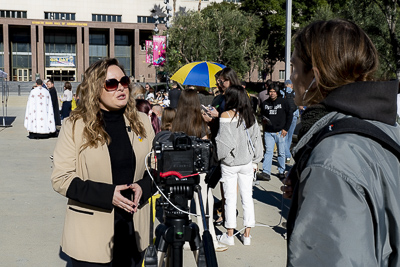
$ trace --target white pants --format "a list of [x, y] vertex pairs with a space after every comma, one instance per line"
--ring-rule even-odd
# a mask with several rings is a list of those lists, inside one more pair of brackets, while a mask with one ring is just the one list
[[245, 227], [255, 227], [255, 219], [254, 204], [252, 196], [252, 192], [253, 172], [252, 161], [247, 164], [238, 166], [228, 166], [221, 163], [221, 170], [222, 176], [221, 181], [223, 185], [223, 188], [225, 200], [225, 228], [236, 228], [236, 214], [237, 192], [237, 184], [239, 184], [239, 189], [243, 211], [243, 218]]
[[[201, 175], [200, 173], [200, 181], [199, 185], [201, 186], [201, 192], [204, 209], [205, 214], [207, 214], [207, 206], [208, 208], [208, 214], [211, 216], [208, 218], [206, 218], [207, 225], [210, 233], [214, 241], [216, 241], [216, 235], [213, 223], [213, 210], [214, 200], [213, 195], [211, 191], [211, 188], [207, 190], [207, 185], [204, 180], [206, 175], [206, 174], [202, 173]], [[196, 218], [198, 227], [199, 227], [200, 236], [202, 237], [204, 230], [203, 221], [201, 216], [197, 216]], [[196, 214], [197, 214], [201, 215], [200, 206], [200, 205], [197, 192], [194, 193], [194, 198], [196, 209]], [[207, 202], [208, 199], [208, 204]]]

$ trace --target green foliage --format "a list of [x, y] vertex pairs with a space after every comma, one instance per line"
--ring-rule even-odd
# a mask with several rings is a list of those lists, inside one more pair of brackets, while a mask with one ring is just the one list
[[266, 50], [265, 45], [261, 47], [256, 47], [256, 33], [261, 26], [261, 21], [258, 17], [252, 16], [238, 9], [236, 4], [223, 3], [218, 4], [214, 3], [200, 12], [191, 11], [184, 14], [178, 14], [174, 19], [173, 26], [169, 31], [169, 40], [167, 52], [168, 62], [167, 68], [170, 73], [174, 72], [180, 67], [190, 62], [204, 60], [217, 62], [233, 68], [242, 77], [250, 70], [253, 61], [256, 61], [257, 57], [253, 54], [256, 50], [263, 58]]
[[351, 0], [347, 1], [333, 0], [329, 0], [329, 6], [319, 7], [311, 20], [322, 19], [343, 18], [353, 21], [361, 27], [367, 33], [378, 50], [380, 62], [380, 67], [377, 74], [380, 79], [387, 79], [396, 78], [396, 73], [400, 66], [399, 62], [400, 58], [398, 37], [400, 33], [398, 29], [398, 19], [399, 15], [397, 9], [399, 4], [390, 0]]

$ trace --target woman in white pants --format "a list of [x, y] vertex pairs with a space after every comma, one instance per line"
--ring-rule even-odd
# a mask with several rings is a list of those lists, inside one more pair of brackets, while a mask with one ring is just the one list
[[221, 165], [222, 179], [225, 201], [225, 226], [228, 232], [218, 237], [220, 242], [229, 245], [234, 245], [233, 233], [236, 226], [236, 216], [237, 186], [239, 183], [239, 190], [242, 200], [244, 224], [246, 228], [242, 238], [243, 245], [250, 245], [250, 230], [255, 224], [254, 205], [252, 195], [253, 169], [257, 168], [256, 164], [262, 160], [263, 148], [260, 130], [257, 122], [253, 113], [249, 97], [245, 89], [240, 86], [231, 86], [226, 90], [225, 95], [226, 100], [225, 109], [220, 118], [220, 126], [218, 134], [216, 138], [218, 158], [221, 160]]

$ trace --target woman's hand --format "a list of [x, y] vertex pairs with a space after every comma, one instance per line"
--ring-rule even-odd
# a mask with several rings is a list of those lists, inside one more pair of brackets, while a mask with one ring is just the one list
[[136, 212], [139, 205], [139, 202], [142, 196], [142, 189], [137, 183], [133, 183], [135, 184], [130, 185], [130, 187], [134, 193], [133, 211]]
[[214, 118], [219, 116], [219, 113], [216, 108], [212, 107], [212, 109], [210, 109], [208, 113]]
[[115, 187], [112, 203], [115, 206], [125, 210], [126, 211], [130, 213], [132, 213], [136, 210], [133, 208], [134, 202], [131, 201], [123, 196], [122, 195], [120, 192], [124, 190], [130, 189], [131, 187], [127, 185], [119, 185]]
[[283, 197], [289, 199], [291, 199], [293, 194], [293, 190], [292, 186], [291, 181], [287, 176], [286, 178], [282, 180], [282, 181], [284, 185], [280, 188], [283, 193]]
[[202, 116], [204, 121], [207, 123], [211, 121], [212, 121], [212, 117], [211, 117], [204, 112], [202, 110]]

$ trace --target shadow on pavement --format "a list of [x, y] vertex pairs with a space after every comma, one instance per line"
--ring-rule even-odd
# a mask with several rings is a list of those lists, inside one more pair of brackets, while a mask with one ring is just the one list
[[[265, 188], [260, 185], [258, 186], [254, 186], [253, 189], [253, 199], [257, 200], [262, 203], [272, 206], [273, 206], [279, 209], [282, 216], [286, 219], [290, 208], [291, 202], [291, 200], [286, 199], [282, 197], [282, 194], [275, 192], [266, 190]], [[259, 188], [261, 187], [262, 189]]]
[[61, 247], [60, 246], [59, 255], [60, 259], [64, 260], [65, 262], [66, 260], [66, 267], [72, 267], [72, 264], [70, 260], [70, 257], [62, 251]]

